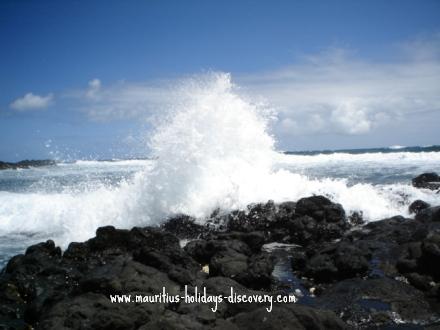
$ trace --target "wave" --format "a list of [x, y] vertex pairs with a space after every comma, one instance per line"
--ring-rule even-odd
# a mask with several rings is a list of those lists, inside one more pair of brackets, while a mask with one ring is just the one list
[[278, 154], [278, 161], [284, 163], [306, 163], [304, 164], [311, 163], [346, 162], [356, 162], [354, 163], [368, 162], [387, 163], [397, 166], [404, 163], [413, 164], [425, 164], [430, 163], [438, 167], [440, 163], [440, 152], [431, 151], [433, 152], [403, 152], [383, 153], [379, 152], [375, 153], [365, 153], [359, 154], [343, 153], [321, 154], [308, 155], [286, 154]]
[[174, 104], [157, 123], [148, 145], [154, 160], [101, 161], [79, 161], [72, 165], [78, 168], [139, 165], [134, 174], [114, 185], [95, 183], [86, 190], [72, 187], [58, 193], [0, 193], [0, 233], [4, 234], [16, 232], [45, 232], [64, 247], [68, 242], [85, 240], [93, 235], [97, 227], [111, 224], [125, 229], [133, 226], [158, 224], [172, 214], [184, 213], [197, 217], [201, 223], [216, 207], [226, 211], [244, 207], [255, 202], [296, 200], [314, 194], [323, 194], [342, 204], [347, 211], [362, 211], [365, 217], [371, 221], [398, 214], [407, 215], [407, 205], [416, 198], [438, 203], [440, 198], [431, 192], [417, 189], [405, 184], [375, 185], [364, 183], [349, 185], [345, 179], [313, 179], [290, 170], [282, 164], [305, 162], [357, 161], [361, 164], [369, 160], [394, 162], [440, 160], [439, 153], [404, 153], [359, 155], [337, 154], [312, 156], [302, 155], [286, 155], [275, 151], [275, 140], [269, 132], [269, 127], [273, 114], [271, 110], [242, 96], [228, 74], [213, 73], [200, 78], [192, 78], [182, 83], [170, 97], [175, 99]]
[[407, 147], [405, 146], [397, 145], [393, 145], [388, 148], [392, 150], [397, 150], [404, 149]]

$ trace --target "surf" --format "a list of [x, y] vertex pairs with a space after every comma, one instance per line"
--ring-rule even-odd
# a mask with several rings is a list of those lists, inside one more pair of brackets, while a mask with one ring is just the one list
[[[70, 241], [82, 241], [92, 237], [98, 226], [111, 225], [121, 228], [130, 228], [134, 226], [158, 225], [174, 214], [184, 213], [196, 217], [202, 224], [214, 210], [220, 209], [226, 212], [236, 209], [245, 209], [248, 204], [273, 200], [277, 202], [292, 201], [315, 194], [325, 195], [335, 202], [341, 203], [347, 212], [362, 212], [368, 222], [396, 215], [409, 216], [407, 209], [410, 202], [420, 199], [439, 204], [439, 196], [431, 192], [413, 188], [409, 183], [377, 184], [361, 182], [349, 182], [348, 178], [314, 177], [291, 166], [301, 164], [306, 168], [318, 164], [332, 164], [337, 167], [342, 163], [352, 162], [354, 166], [363, 167], [375, 157], [378, 162], [388, 162], [398, 167], [399, 162], [417, 162], [414, 157], [419, 157], [421, 163], [433, 155], [416, 155], [408, 153], [372, 155], [349, 155], [341, 154], [308, 156], [286, 155], [277, 151], [275, 138], [271, 133], [271, 125], [276, 119], [276, 114], [267, 104], [256, 102], [233, 83], [230, 73], [214, 72], [185, 79], [170, 90], [170, 105], [159, 110], [145, 147], [147, 160], [99, 162], [91, 161], [81, 161], [58, 166], [58, 175], [62, 183], [56, 190], [47, 189], [47, 181], [42, 181], [41, 188], [17, 192], [4, 191], [0, 193], [0, 236], [18, 233], [38, 233], [65, 247]], [[99, 179], [100, 175], [109, 176], [131, 166], [133, 169], [113, 182]], [[65, 185], [64, 180], [72, 174], [78, 175], [79, 181]], [[99, 178], [91, 180], [94, 174]]]

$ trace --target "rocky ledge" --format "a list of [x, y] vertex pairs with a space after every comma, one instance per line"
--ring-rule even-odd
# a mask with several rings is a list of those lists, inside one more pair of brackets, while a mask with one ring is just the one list
[[24, 160], [14, 163], [8, 162], [4, 162], [0, 161], [0, 170], [11, 169], [29, 168], [34, 167], [49, 166], [54, 165], [57, 163], [55, 161], [51, 160]]
[[[416, 201], [411, 207], [416, 214], [414, 219], [407, 219], [399, 216], [365, 224], [359, 214], [347, 215], [342, 207], [323, 196], [312, 196], [295, 202], [254, 204], [246, 210], [222, 214], [216, 211], [203, 227], [187, 216], [175, 216], [160, 227], [133, 228], [129, 230], [117, 229], [111, 226], [98, 228], [95, 237], [83, 243], [71, 243], [64, 252], [50, 240], [27, 248], [25, 254], [12, 257], [0, 276], [0, 329], [304, 329], [384, 328], [389, 329], [437, 329], [440, 324], [440, 207], [432, 207], [421, 201]], [[211, 304], [178, 302], [158, 303], [112, 303], [109, 295], [153, 295], [162, 293], [163, 288], [171, 295], [184, 295], [185, 285], [191, 290], [204, 287], [210, 295], [229, 295], [231, 286], [238, 294], [284, 296], [295, 294], [298, 303], [274, 303], [272, 311], [267, 313], [267, 304], [230, 303], [225, 300], [214, 314]]]

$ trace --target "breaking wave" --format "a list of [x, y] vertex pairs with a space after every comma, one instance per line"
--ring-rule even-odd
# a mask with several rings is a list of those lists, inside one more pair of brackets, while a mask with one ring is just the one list
[[[275, 140], [268, 130], [274, 113], [265, 106], [242, 96], [238, 87], [233, 84], [229, 75], [222, 73], [212, 73], [201, 77], [186, 80], [170, 94], [173, 104], [157, 122], [145, 149], [151, 151], [149, 160], [95, 162], [85, 161], [56, 166], [52, 171], [52, 180], [58, 182], [58, 188], [51, 191], [46, 183], [44, 189], [15, 192], [7, 191], [0, 192], [0, 235], [16, 233], [42, 233], [47, 237], [52, 237], [60, 244], [65, 246], [68, 242], [85, 240], [93, 235], [97, 227], [110, 224], [124, 228], [140, 225], [158, 224], [168, 216], [177, 213], [186, 213], [196, 217], [201, 221], [217, 208], [225, 210], [244, 208], [247, 204], [255, 202], [295, 200], [314, 194], [323, 194], [342, 204], [347, 211], [362, 211], [366, 219], [372, 221], [399, 214], [406, 215], [408, 204], [417, 198], [439, 204], [439, 196], [427, 191], [413, 188], [408, 183], [376, 184], [361, 181], [351, 182], [345, 178], [314, 176], [303, 169], [323, 163], [327, 167], [350, 163], [349, 171], [361, 171], [366, 162], [389, 163], [392, 167], [406, 162], [411, 165], [411, 171], [419, 170], [418, 166], [430, 161], [438, 168], [440, 153], [436, 152], [428, 155], [410, 153], [350, 155], [343, 154], [321, 155], [285, 155], [275, 151]], [[103, 180], [102, 177], [110, 177], [121, 175], [117, 180]], [[71, 182], [61, 181], [71, 177]], [[123, 176], [120, 168], [125, 168]], [[41, 172], [34, 171], [38, 177]]]

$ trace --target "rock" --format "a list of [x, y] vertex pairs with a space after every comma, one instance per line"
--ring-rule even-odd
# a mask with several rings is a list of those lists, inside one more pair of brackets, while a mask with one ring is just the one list
[[182, 285], [190, 284], [194, 284], [200, 270], [200, 265], [183, 250], [174, 246], [165, 246], [160, 249], [152, 248], [148, 246], [145, 246], [133, 253], [133, 259], [140, 262], [145, 265], [151, 266], [168, 274], [171, 279]]
[[105, 252], [105, 254], [117, 254], [129, 251], [133, 251], [145, 246], [158, 249], [169, 248], [179, 249], [180, 247], [178, 238], [169, 232], [156, 228], [147, 227], [143, 228], [135, 227], [130, 230], [115, 229], [113, 226], [99, 227], [96, 233], [96, 237], [89, 240], [86, 243], [91, 252]]
[[154, 319], [156, 315], [160, 315], [164, 308], [164, 304], [147, 304], [111, 303], [110, 299], [105, 295], [94, 293], [88, 293], [63, 300], [55, 304], [48, 312], [43, 315], [38, 328], [41, 329], [64, 329], [68, 328], [73, 329], [136, 329]]
[[408, 280], [408, 282], [416, 288], [422, 291], [426, 291], [431, 290], [433, 286], [432, 287], [433, 280], [431, 276], [427, 275], [423, 275], [416, 273], [410, 273], [405, 275]]
[[27, 168], [34, 167], [51, 166], [56, 164], [56, 162], [52, 160], [23, 160], [16, 163], [2, 162], [0, 160], [0, 170], [9, 169], [17, 169], [21, 168], [25, 169]]
[[343, 234], [350, 226], [345, 216], [345, 212], [340, 204], [333, 204], [330, 200], [323, 196], [312, 196], [312, 197], [300, 199], [296, 205], [296, 217], [285, 224], [289, 231], [291, 242], [303, 245], [307, 245], [340, 238]]
[[313, 197], [303, 198], [298, 201], [296, 205], [296, 214], [301, 215], [306, 215], [311, 217], [315, 219], [319, 222], [323, 221], [330, 222], [339, 222], [345, 220], [345, 212], [340, 204], [336, 204], [332, 203], [329, 199], [323, 196], [311, 196]]
[[436, 281], [440, 281], [440, 268], [438, 267], [440, 260], [440, 234], [434, 232], [428, 237], [422, 241], [421, 248], [421, 254], [417, 261], [418, 269], [420, 273], [429, 275], [433, 277]]
[[[187, 315], [174, 312], [167, 310], [161, 315], [137, 329], [139, 330], [162, 329], [190, 330], [203, 330], [206, 326], [202, 323], [197, 320], [191, 315]], [[213, 314], [212, 312], [209, 313]]]
[[396, 216], [391, 218], [385, 219], [378, 221], [370, 222], [364, 226], [362, 235], [363, 239], [368, 239], [372, 240], [398, 244], [403, 244], [411, 241], [418, 240], [427, 235], [427, 228], [425, 224], [400, 216]]
[[[22, 324], [30, 325], [45, 324], [50, 328], [49, 324], [58, 324], [51, 312], [59, 305], [68, 310], [72, 309], [77, 313], [82, 313], [82, 309], [72, 303], [79, 296], [92, 298], [89, 293], [104, 295], [108, 301], [108, 295], [117, 293], [124, 294], [148, 292], [156, 294], [165, 286], [170, 293], [178, 293], [181, 286], [169, 277], [189, 283], [194, 278], [189, 275], [186, 279], [184, 274], [191, 274], [195, 277], [199, 270], [198, 264], [181, 249], [177, 237], [163, 230], [156, 228], [134, 228], [130, 230], [119, 230], [110, 226], [97, 229], [97, 236], [83, 243], [71, 243], [65, 253], [61, 256], [61, 250], [51, 241], [34, 245], [28, 248], [25, 254], [12, 258], [5, 269], [4, 274], [0, 274], [0, 287], [16, 292], [10, 300], [11, 294], [5, 295], [0, 290], [0, 309], [5, 309], [3, 324]], [[68, 311], [59, 317], [65, 322], [80, 325], [83, 320], [76, 315], [70, 315]], [[156, 253], [160, 262], [153, 267], [133, 260], [134, 256], [139, 256], [140, 261], [154, 264], [154, 258], [145, 258], [145, 248], [151, 254]], [[95, 317], [100, 309], [91, 301], [83, 304], [95, 310], [83, 312]], [[13, 311], [8, 308], [2, 306], [14, 306]], [[117, 314], [114, 319], [108, 322], [116, 322]], [[128, 327], [135, 326], [129, 323]], [[56, 309], [61, 314], [61, 309]]]
[[111, 294], [128, 294], [132, 293], [145, 294], [154, 294], [161, 293], [164, 286], [170, 295], [174, 295], [179, 293], [180, 286], [169, 279], [168, 275], [156, 269], [128, 259], [120, 258], [113, 262], [96, 268], [81, 279], [79, 286], [79, 290], [84, 293], [88, 292], [101, 293], [107, 296]]
[[[428, 327], [436, 321], [435, 302], [440, 299], [440, 272], [437, 267], [440, 262], [440, 224], [437, 207], [422, 208], [413, 206], [417, 213], [415, 220], [396, 217], [353, 227], [355, 221], [349, 222], [341, 206], [322, 196], [314, 196], [294, 202], [257, 204], [251, 205], [246, 212], [236, 211], [228, 215], [217, 212], [212, 216], [219, 220], [229, 219], [226, 227], [207, 228], [197, 225], [190, 217], [176, 216], [160, 227], [138, 227], [121, 230], [110, 226], [98, 228], [96, 236], [83, 243], [71, 243], [64, 253], [51, 241], [30, 246], [24, 254], [13, 257], [0, 275], [0, 328], [24, 329], [29, 328], [47, 329], [70, 328], [127, 329], [167, 328], [174, 329], [200, 329], [295, 328], [340, 329], [348, 326], [369, 328], [392, 326], [399, 317], [411, 324], [417, 322]], [[172, 303], [112, 303], [109, 298], [115, 294], [126, 294], [131, 296], [160, 294], [164, 286], [170, 295], [182, 295], [186, 284], [190, 289], [207, 287], [208, 294], [229, 296], [232, 287], [236, 294], [277, 296], [294, 292], [302, 297], [297, 304], [274, 304], [271, 314], [259, 303], [224, 303], [219, 305], [217, 313], [212, 313], [210, 304]], [[261, 247], [274, 240], [303, 245], [277, 252]], [[194, 238], [182, 250], [179, 239]], [[276, 275], [285, 270], [290, 274], [284, 278]], [[298, 304], [308, 304], [314, 307], [305, 307]]]
[[421, 200], [415, 200], [409, 207], [409, 213], [411, 214], [413, 213], [417, 215], [419, 213], [423, 210], [429, 208], [430, 206], [431, 205]]
[[412, 180], [412, 185], [415, 187], [420, 188], [424, 188], [434, 190], [440, 189], [440, 176], [436, 173], [432, 172], [430, 173], [424, 173], [420, 175], [413, 179]]
[[308, 307], [296, 305], [282, 305], [273, 309], [271, 313], [267, 313], [265, 308], [261, 307], [250, 312], [241, 313], [233, 317], [230, 321], [240, 329], [272, 329], [276, 330], [281, 329], [345, 329], [349, 327], [341, 321], [335, 314], [329, 311], [318, 310]]
[[395, 324], [395, 318], [401, 318], [405, 322], [414, 323], [432, 318], [435, 314], [421, 292], [406, 283], [387, 278], [380, 278], [376, 279], [348, 279], [337, 283], [325, 290], [316, 300], [317, 307], [332, 310], [345, 321], [355, 326], [355, 328], [366, 327], [383, 327]]
[[222, 276], [232, 278], [234, 278], [243, 273], [246, 272], [248, 265], [248, 257], [231, 249], [226, 250], [217, 252], [211, 259], [209, 265], [209, 270], [210, 276]]
[[194, 218], [186, 215], [180, 215], [169, 219], [160, 227], [181, 239], [191, 239], [198, 238], [204, 233], [208, 231], [207, 227], [196, 223]]
[[258, 295], [271, 294], [271, 293], [253, 290], [247, 288], [233, 279], [224, 277], [216, 276], [218, 277], [211, 277], [205, 280], [202, 284], [203, 287], [206, 287], [208, 293], [212, 295], [222, 295], [224, 298], [224, 303], [227, 310], [221, 312], [225, 314], [224, 315], [229, 317], [237, 314], [243, 312], [248, 312], [256, 309], [261, 307], [261, 303], [256, 302], [248, 303], [230, 302], [225, 298], [230, 296], [232, 287], [234, 294], [250, 296], [258, 294]]
[[230, 214], [227, 218], [227, 229], [230, 231], [238, 231], [245, 232], [262, 231], [267, 230], [277, 219], [277, 207], [273, 201], [270, 201], [265, 204], [256, 204], [248, 206], [248, 211], [235, 211]]
[[239, 253], [247, 256], [251, 255], [251, 251], [248, 245], [240, 240], [233, 239], [229, 240], [221, 239], [213, 239], [209, 240], [197, 240], [189, 242], [184, 248], [186, 252], [201, 264], [208, 264], [213, 256], [217, 253], [223, 251], [232, 250]]
[[222, 233], [217, 234], [216, 238], [222, 240], [239, 240], [247, 244], [253, 253], [259, 252], [266, 241], [266, 239], [263, 232], [259, 231], [249, 232], [236, 232], [232, 231], [234, 232]]
[[429, 207], [419, 211], [416, 216], [416, 220], [424, 222], [440, 222], [440, 206], [437, 206], [433, 207]]
[[[324, 283], [359, 276], [364, 276], [370, 268], [369, 260], [371, 259], [371, 253], [368, 249], [359, 247], [352, 243], [342, 241], [342, 242], [327, 244], [320, 250], [311, 252], [311, 255], [309, 259], [303, 260], [303, 269], [300, 269], [305, 276], [313, 278], [317, 283]], [[295, 262], [293, 265], [298, 267], [299, 265]]]
[[249, 288], [259, 290], [268, 289], [273, 281], [272, 274], [275, 264], [275, 258], [271, 255], [265, 252], [260, 252], [262, 253], [252, 255], [248, 260], [248, 266], [246, 271], [244, 274], [240, 274], [237, 280], [244, 285]]

